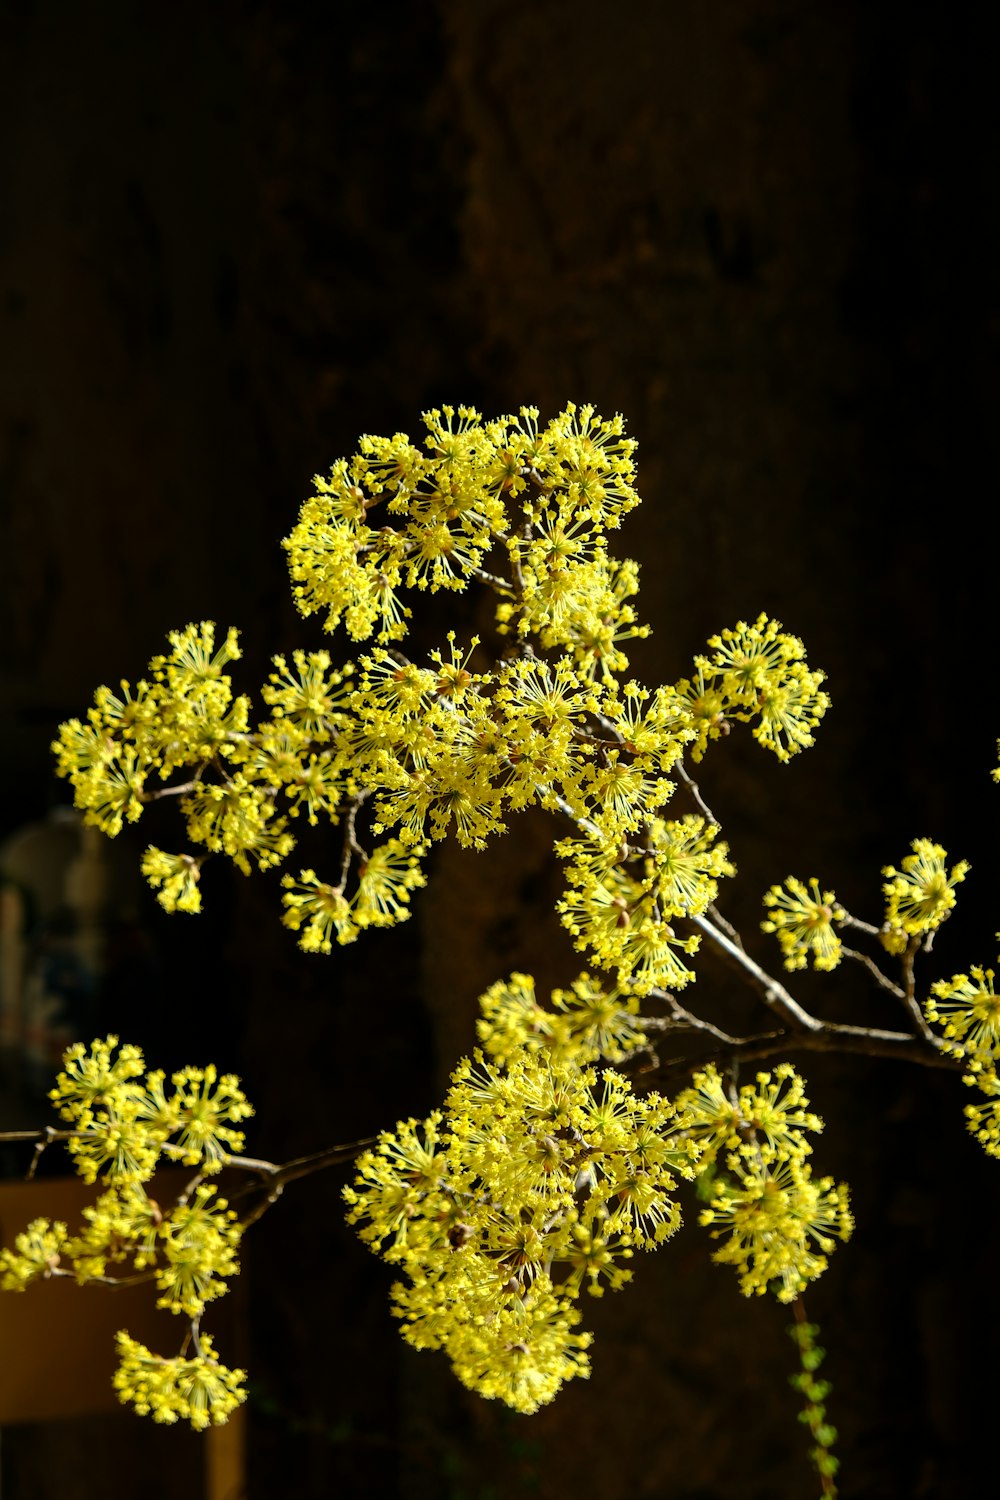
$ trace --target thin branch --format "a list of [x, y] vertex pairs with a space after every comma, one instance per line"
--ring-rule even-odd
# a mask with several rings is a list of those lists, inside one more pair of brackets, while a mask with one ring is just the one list
[[907, 1033], [842, 1024], [822, 1023], [816, 1031], [780, 1031], [756, 1034], [696, 1055], [679, 1055], [662, 1060], [657, 1068], [643, 1071], [671, 1075], [689, 1071], [710, 1061], [719, 1061], [724, 1064], [759, 1061], [803, 1051], [879, 1057], [906, 1061], [929, 1067], [956, 1070], [963, 1065], [962, 1060], [944, 1052], [939, 1045], [927, 1046], [923, 1038]]
[[42, 1155], [46, 1148], [56, 1140], [67, 1138], [70, 1133], [57, 1131], [54, 1127], [50, 1126], [39, 1132], [37, 1141], [30, 1165], [27, 1171], [25, 1180], [30, 1181], [34, 1179]]
[[509, 581], [491, 573], [481, 567], [475, 567], [468, 570], [472, 576], [479, 578], [497, 591], [509, 594], [515, 593], [515, 589]]
[[280, 1170], [280, 1164], [261, 1159], [243, 1156], [226, 1155], [224, 1166], [237, 1169], [256, 1172], [264, 1176], [269, 1176]]
[[139, 800], [145, 804], [164, 798], [179, 796], [190, 792], [204, 785], [203, 780], [199, 777], [187, 782], [140, 793]]
[[882, 929], [860, 919], [856, 918], [841, 907], [839, 916], [834, 918], [834, 925], [840, 927], [849, 926], [865, 933], [875, 938], [880, 938], [882, 934]]
[[878, 966], [869, 956], [844, 945], [841, 951], [845, 957], [850, 958], [862, 964], [873, 976], [881, 987], [884, 988], [896, 998], [905, 1002], [906, 998], [904, 991], [884, 974]]
[[737, 929], [727, 920], [715, 904], [711, 902], [707, 909], [713, 919], [733, 941], [741, 951], [745, 951], [741, 936]]
[[352, 853], [358, 856], [362, 861], [366, 861], [368, 857], [366, 852], [358, 842], [356, 836], [356, 823], [357, 815], [365, 800], [372, 794], [373, 788], [364, 788], [353, 797], [347, 809], [344, 824], [344, 834], [339, 889], [343, 893], [348, 875]]
[[720, 826], [719, 820], [712, 811], [701, 795], [699, 786], [686, 770], [679, 760], [671, 769], [672, 773], [676, 773], [684, 785], [697, 806], [711, 823], [716, 826]]
[[[905, 991], [901, 997], [904, 1007], [920, 1033], [927, 1042], [934, 1045], [938, 1044], [938, 1039], [931, 1029], [921, 1007], [915, 997], [916, 985], [914, 967], [914, 959], [921, 946], [921, 937], [912, 937], [902, 957]], [[925, 950], [929, 949], [933, 936], [931, 932], [923, 942]]]
[[766, 1005], [794, 1028], [807, 1032], [819, 1032], [823, 1027], [823, 1023], [805, 1010], [778, 981], [768, 974], [735, 942], [706, 916], [691, 914], [689, 919], [746, 972], [760, 990]]
[[[155, 1270], [151, 1270], [129, 1276], [119, 1277], [104, 1275], [87, 1275], [81, 1285], [99, 1284], [117, 1288], [149, 1283], [155, 1279], [156, 1274]], [[59, 1267], [51, 1267], [46, 1274], [46, 1278], [65, 1278], [76, 1279], [77, 1273], [72, 1270]]]
[[670, 993], [654, 988], [649, 995], [667, 1004], [671, 1010], [671, 1016], [667, 1018], [646, 1017], [640, 1019], [643, 1030], [687, 1029], [694, 1030], [707, 1034], [726, 1045], [739, 1045], [739, 1041], [710, 1022], [705, 1020], [689, 1011]]
[[337, 1145], [320, 1152], [298, 1158], [278, 1166], [268, 1180], [273, 1182], [277, 1177], [283, 1185], [337, 1165], [341, 1165], [352, 1160], [364, 1151], [377, 1144], [378, 1137], [370, 1137], [345, 1145]]
[[340, 1145], [281, 1164], [251, 1158], [227, 1157], [225, 1165], [256, 1172], [262, 1180], [259, 1184], [249, 1186], [232, 1195], [233, 1201], [260, 1190], [264, 1194], [239, 1221], [244, 1228], [258, 1221], [282, 1194], [285, 1186], [289, 1183], [352, 1160], [364, 1150], [377, 1143], [376, 1136], [345, 1145]]
[[80, 1132], [67, 1130], [59, 1131], [52, 1127], [45, 1127], [40, 1129], [8, 1131], [0, 1131], [0, 1141], [6, 1142], [29, 1141], [49, 1143], [49, 1141], [69, 1139]]

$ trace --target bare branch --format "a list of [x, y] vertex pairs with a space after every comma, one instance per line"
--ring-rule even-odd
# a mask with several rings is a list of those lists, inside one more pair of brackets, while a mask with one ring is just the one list
[[769, 975], [735, 942], [711, 920], [706, 915], [692, 915], [688, 918], [747, 973], [761, 993], [765, 1003], [795, 1029], [807, 1032], [817, 1032], [823, 1028], [823, 1023], [806, 1011], [776, 979]]
[[698, 785], [686, 770], [679, 760], [670, 770], [676, 773], [685, 786], [690, 796], [709, 822], [716, 826], [720, 826], [719, 821], [703, 798]]
[[844, 956], [862, 964], [871, 973], [878, 983], [896, 998], [905, 1002], [906, 998], [904, 991], [884, 974], [878, 966], [869, 956], [843, 945], [842, 952]]
[[[156, 1275], [155, 1271], [151, 1270], [127, 1276], [119, 1277], [104, 1275], [88, 1275], [82, 1285], [98, 1284], [118, 1288], [148, 1283], [154, 1280]], [[59, 1267], [51, 1267], [45, 1274], [45, 1279], [52, 1278], [65, 1278], [76, 1279], [76, 1271]]]
[[929, 933], [923, 941], [919, 936], [911, 938], [902, 957], [905, 991], [901, 996], [904, 1007], [919, 1032], [928, 1043], [938, 1046], [938, 1039], [931, 1029], [921, 1007], [915, 997], [916, 985], [914, 967], [915, 956], [922, 946], [928, 951], [933, 938], [933, 933]]
[[259, 1184], [249, 1186], [232, 1195], [233, 1201], [259, 1191], [262, 1195], [240, 1220], [244, 1228], [257, 1221], [278, 1200], [287, 1184], [337, 1165], [342, 1165], [352, 1160], [364, 1150], [377, 1143], [377, 1137], [370, 1137], [350, 1144], [337, 1146], [281, 1164], [251, 1158], [227, 1157], [225, 1165], [257, 1173], [261, 1179]]
[[356, 836], [356, 821], [358, 812], [365, 801], [372, 794], [373, 788], [364, 788], [352, 798], [345, 814], [343, 847], [339, 888], [342, 893], [346, 883], [352, 854], [357, 855], [362, 861], [366, 861], [368, 857], [366, 852], [358, 842]]
[[910, 1062], [927, 1067], [956, 1070], [963, 1065], [962, 1060], [944, 1052], [939, 1044], [928, 1046], [923, 1038], [909, 1033], [849, 1025], [821, 1023], [817, 1031], [780, 1031], [756, 1034], [694, 1055], [678, 1055], [661, 1060], [656, 1068], [643, 1070], [669, 1076], [687, 1073], [713, 1060], [728, 1066], [742, 1062], [757, 1062], [805, 1051], [888, 1058]]
[[200, 776], [185, 783], [173, 785], [149, 791], [142, 790], [138, 800], [145, 804], [165, 798], [179, 796], [193, 791], [204, 785]]

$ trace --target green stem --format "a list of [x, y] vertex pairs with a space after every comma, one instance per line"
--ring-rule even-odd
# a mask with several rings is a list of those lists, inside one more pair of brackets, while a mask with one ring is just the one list
[[837, 1431], [827, 1420], [824, 1402], [830, 1390], [829, 1382], [815, 1378], [826, 1352], [816, 1343], [819, 1327], [808, 1322], [803, 1302], [800, 1296], [793, 1305], [796, 1321], [788, 1331], [799, 1352], [801, 1371], [790, 1377], [790, 1383], [804, 1397], [804, 1405], [798, 1419], [808, 1426], [813, 1442], [810, 1457], [820, 1479], [822, 1500], [834, 1500], [838, 1493], [835, 1478], [840, 1463], [831, 1450], [837, 1439]]

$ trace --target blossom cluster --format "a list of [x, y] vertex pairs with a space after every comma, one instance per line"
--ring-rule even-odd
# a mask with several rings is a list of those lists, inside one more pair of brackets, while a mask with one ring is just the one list
[[[903, 857], [899, 868], [888, 866], [883, 869], [884, 919], [877, 933], [882, 947], [891, 954], [902, 954], [928, 942], [955, 906], [954, 886], [963, 881], [970, 867], [964, 860], [947, 870], [945, 849], [924, 837], [911, 842], [911, 853]], [[793, 971], [804, 968], [809, 960], [817, 970], [833, 970], [841, 961], [843, 945], [840, 931], [850, 925], [875, 934], [876, 929], [855, 921], [830, 890], [821, 890], [817, 878], [811, 878], [807, 884], [793, 876], [770, 888], [763, 898], [769, 914], [761, 929], [775, 935], [781, 948], [786, 969]]]
[[[83, 1226], [73, 1235], [66, 1224], [38, 1218], [14, 1239], [14, 1247], [0, 1250], [0, 1290], [23, 1291], [35, 1282], [59, 1276], [74, 1278], [78, 1283], [147, 1280], [156, 1285], [157, 1306], [197, 1323], [208, 1303], [225, 1294], [228, 1280], [239, 1273], [238, 1251], [243, 1230], [234, 1211], [203, 1176], [214, 1174], [243, 1146], [243, 1133], [234, 1127], [252, 1112], [234, 1075], [218, 1076], [214, 1067], [184, 1069], [174, 1074], [168, 1091], [162, 1071], [147, 1071], [140, 1049], [112, 1037], [69, 1048], [50, 1095], [68, 1129], [54, 1133], [63, 1140], [79, 1175], [90, 1184], [100, 1179], [105, 1190], [83, 1212]], [[197, 1351], [189, 1358], [166, 1359], [152, 1355], [123, 1332], [118, 1338], [123, 1361], [114, 1382], [122, 1398], [161, 1421], [188, 1420], [197, 1428], [223, 1420], [243, 1396], [243, 1374], [218, 1365], [207, 1337], [196, 1335]], [[198, 1169], [198, 1177], [171, 1205], [164, 1202], [153, 1173], [162, 1162], [178, 1162]]]
[[[225, 854], [245, 873], [285, 863], [295, 845], [296, 819], [342, 829], [340, 867], [326, 877], [309, 866], [283, 876], [283, 919], [307, 952], [320, 952], [406, 919], [431, 844], [450, 835], [477, 849], [532, 804], [569, 817], [583, 837], [563, 844], [568, 890], [559, 911], [582, 952], [637, 992], [687, 982], [697, 938], [675, 921], [702, 912], [732, 867], [713, 827], [699, 817], [663, 818], [684, 754], [697, 760], [732, 721], [754, 722], [756, 737], [783, 760], [807, 745], [828, 701], [798, 639], [764, 615], [713, 637], [692, 678], [651, 692], [629, 678], [625, 644], [648, 633], [635, 614], [639, 565], [609, 553], [609, 536], [636, 505], [634, 449], [619, 415], [609, 420], [573, 403], [545, 426], [533, 407], [489, 422], [467, 406], [424, 413], [425, 440], [363, 436], [357, 452], [318, 478], [285, 545], [298, 608], [370, 648], [335, 667], [326, 650], [278, 655], [261, 695], [270, 716], [252, 724], [250, 699], [234, 694], [227, 667], [241, 655], [235, 628], [218, 644], [211, 621], [177, 630], [139, 683], [99, 689], [86, 719], [64, 723], [53, 749], [85, 818], [113, 836], [155, 799], [176, 797], [192, 848], [179, 854], [149, 845], [142, 870], [167, 911], [198, 912], [202, 866], [209, 854]], [[403, 655], [412, 591], [463, 590], [474, 580], [493, 590], [502, 658], [490, 664], [478, 636], [431, 651], [422, 664]]]
[[117, 1339], [120, 1362], [112, 1382], [123, 1403], [132, 1405], [139, 1415], [151, 1415], [155, 1422], [173, 1425], [178, 1419], [188, 1421], [194, 1430], [201, 1431], [212, 1425], [224, 1425], [232, 1413], [246, 1398], [244, 1370], [225, 1367], [216, 1357], [211, 1336], [202, 1333], [199, 1338], [199, 1352], [192, 1358], [158, 1356], [126, 1333], [119, 1333]]
[[686, 1131], [700, 1147], [704, 1197], [709, 1200], [700, 1220], [722, 1244], [713, 1259], [736, 1268], [743, 1293], [748, 1296], [772, 1291], [781, 1302], [793, 1302], [824, 1269], [837, 1239], [846, 1240], [854, 1229], [847, 1188], [828, 1177], [814, 1179], [808, 1159], [812, 1149], [805, 1132], [822, 1130], [822, 1122], [808, 1110], [802, 1081], [790, 1064], [779, 1064], [772, 1073], [759, 1073], [754, 1083], [728, 1090], [713, 1064], [694, 1074], [691, 1086], [678, 1095], [675, 1108], [692, 1120]]
[[506, 1050], [503, 1064], [478, 1053], [457, 1067], [443, 1107], [423, 1122], [403, 1121], [359, 1161], [356, 1185], [345, 1190], [350, 1221], [359, 1225], [360, 1236], [406, 1276], [392, 1291], [404, 1338], [416, 1347], [445, 1350], [460, 1381], [480, 1394], [529, 1413], [551, 1399], [566, 1380], [589, 1374], [589, 1333], [579, 1332], [578, 1298], [620, 1288], [632, 1275], [627, 1265], [637, 1250], [652, 1250], [673, 1234], [681, 1219], [673, 1193], [678, 1177], [693, 1177], [699, 1147], [677, 1130], [684, 1122], [666, 1099], [654, 1092], [639, 1099], [623, 1075], [580, 1066], [566, 1056], [521, 1045]]
[[[174, 798], [192, 848], [176, 854], [149, 844], [141, 869], [166, 911], [199, 912], [204, 860], [221, 853], [246, 874], [285, 865], [307, 828], [335, 829], [341, 850], [326, 873], [305, 865], [281, 876], [282, 919], [306, 952], [321, 953], [407, 919], [433, 843], [448, 838], [480, 850], [520, 811], [537, 806], [563, 821], [555, 847], [566, 881], [556, 912], [589, 967], [543, 1003], [529, 974], [515, 973], [482, 996], [478, 1052], [458, 1064], [442, 1106], [423, 1121], [404, 1120], [362, 1156], [345, 1200], [362, 1239], [400, 1271], [393, 1309], [410, 1344], [444, 1351], [467, 1387], [530, 1413], [590, 1367], [579, 1302], [626, 1284], [635, 1255], [667, 1241], [679, 1224], [678, 1182], [693, 1180], [718, 1261], [735, 1267], [743, 1293], [795, 1302], [853, 1228], [846, 1187], [812, 1175], [809, 1136], [822, 1128], [794, 1068], [784, 1063], [740, 1086], [708, 1063], [674, 1099], [636, 1091], [623, 1069], [653, 1055], [652, 1033], [680, 1026], [743, 1047], [678, 1003], [706, 933], [759, 983], [764, 976], [716, 906], [720, 883], [736, 874], [727, 843], [687, 768], [739, 723], [783, 763], [809, 746], [830, 701], [798, 638], [765, 613], [712, 636], [684, 679], [651, 690], [629, 676], [631, 643], [649, 635], [637, 612], [639, 564], [611, 553], [611, 536], [637, 504], [633, 443], [621, 420], [572, 403], [545, 425], [534, 407], [488, 421], [470, 406], [424, 412], [424, 437], [363, 435], [356, 452], [317, 478], [284, 545], [297, 608], [359, 647], [350, 661], [303, 649], [273, 656], [258, 719], [226, 670], [241, 656], [237, 631], [202, 622], [174, 632], [138, 683], [99, 688], [85, 718], [63, 724], [53, 750], [85, 819], [113, 837], [155, 800]], [[104, 1188], [79, 1231], [39, 1218], [0, 1255], [0, 1286], [17, 1291], [52, 1275], [117, 1282], [123, 1266], [155, 1283], [161, 1306], [192, 1321], [179, 1355], [162, 1358], [120, 1333], [119, 1395], [158, 1422], [222, 1423], [244, 1396], [244, 1372], [223, 1367], [198, 1324], [236, 1271], [242, 1225], [207, 1178], [235, 1158], [249, 1108], [237, 1081], [210, 1068], [148, 1073], [139, 1050], [109, 1040], [69, 1049], [53, 1095], [77, 1172]], [[898, 865], [884, 868], [882, 925], [858, 922], [819, 880], [789, 877], [765, 894], [766, 921], [790, 972], [858, 958], [915, 1015], [914, 956], [928, 949], [969, 867], [920, 838]], [[931, 987], [922, 1039], [965, 1064], [965, 1080], [986, 1098], [966, 1112], [986, 1150], [1000, 1157], [1000, 1004], [991, 970], [976, 967]], [[450, 631], [438, 650], [404, 653], [413, 598], [478, 584], [493, 592], [494, 648]], [[162, 1161], [187, 1163], [198, 1175], [169, 1209], [153, 1196], [152, 1174]], [[846, 944], [847, 929], [861, 930], [902, 963], [902, 987]], [[832, 1473], [819, 1384], [803, 1384], [822, 1474]], [[802, 1018], [798, 1004], [771, 980], [767, 997]], [[804, 1371], [815, 1354], [808, 1325], [799, 1322]], [[668, 1015], [640, 1014], [650, 996]]]
[[[956, 906], [955, 887], [965, 879], [970, 867], [964, 860], [949, 867], [946, 849], [928, 838], [917, 838], [898, 865], [883, 868], [884, 920], [879, 928], [856, 920], [814, 877], [807, 885], [793, 876], [768, 890], [763, 899], [769, 913], [761, 928], [775, 935], [782, 949], [786, 969], [795, 971], [811, 960], [817, 970], [831, 970], [840, 963], [844, 951], [841, 932], [850, 926], [876, 936], [885, 952], [902, 957], [910, 995], [914, 986], [912, 962], [917, 950], [930, 948], [934, 935]], [[989, 1154], [1000, 1157], [1000, 998], [994, 990], [994, 970], [974, 965], [966, 972], [933, 982], [922, 1006], [927, 1022], [941, 1029], [935, 1040], [940, 1049], [965, 1064], [964, 1082], [986, 1098], [965, 1108], [969, 1128]], [[900, 998], [907, 999], [907, 991], [896, 988]], [[881, 976], [889, 989], [893, 982]]]
[[833, 970], [841, 961], [842, 941], [833, 924], [845, 915], [832, 891], [821, 891], [817, 879], [811, 878], [807, 885], [792, 875], [781, 884], [773, 886], [764, 896], [764, 904], [769, 910], [769, 916], [761, 925], [763, 931], [774, 934], [782, 950], [785, 969], [793, 971], [805, 968], [809, 958], [817, 970]]
[[994, 970], [972, 965], [969, 970], [933, 984], [924, 1006], [928, 1021], [942, 1026], [942, 1047], [965, 1063], [964, 1082], [984, 1097], [984, 1102], [966, 1106], [965, 1112], [969, 1128], [990, 1156], [1000, 1157], [1000, 1000], [994, 988]]
[[836, 1237], [847, 1239], [852, 1227], [846, 1188], [811, 1176], [805, 1132], [822, 1129], [795, 1071], [787, 1064], [730, 1094], [711, 1064], [672, 1103], [656, 1092], [639, 1098], [626, 1077], [602, 1064], [644, 1043], [633, 1004], [616, 992], [606, 996], [586, 973], [543, 1008], [530, 975], [518, 973], [482, 996], [481, 1051], [458, 1065], [442, 1108], [423, 1121], [402, 1121], [359, 1161], [356, 1183], [344, 1193], [361, 1238], [407, 1276], [392, 1291], [404, 1338], [419, 1348], [443, 1349], [466, 1386], [527, 1412], [550, 1399], [567, 1379], [587, 1374], [589, 1335], [577, 1333], [579, 1295], [616, 1290], [630, 1279], [634, 1251], [656, 1249], [679, 1226], [678, 1179], [698, 1180], [710, 1204], [701, 1217], [724, 1242], [714, 1258], [736, 1265], [745, 1294], [771, 1290], [786, 1302], [823, 1271]]
[[889, 952], [902, 952], [912, 937], [924, 938], [936, 931], [955, 906], [954, 886], [963, 881], [970, 868], [966, 861], [961, 861], [948, 871], [945, 863], [947, 856], [943, 847], [925, 838], [917, 838], [911, 844], [912, 852], [901, 860], [899, 868], [888, 866], [883, 870], [886, 913], [882, 942]]
[[708, 742], [728, 732], [729, 721], [756, 722], [754, 737], [783, 761], [814, 743], [813, 732], [829, 706], [829, 697], [821, 687], [825, 674], [808, 669], [803, 642], [784, 631], [781, 625], [762, 613], [752, 625], [742, 621], [709, 640], [712, 657], [696, 656], [694, 675], [679, 684], [697, 733], [690, 753], [694, 761], [701, 760]]
[[639, 1015], [640, 999], [617, 988], [606, 989], [585, 972], [575, 979], [568, 990], [556, 989], [551, 994], [549, 1008], [542, 1005], [536, 996], [534, 976], [517, 972], [493, 985], [480, 998], [481, 1017], [476, 1028], [484, 1049], [503, 1064], [520, 1049], [550, 1054], [560, 1060], [570, 1060], [580, 1067], [600, 1061], [619, 1063], [648, 1043], [647, 1032]]

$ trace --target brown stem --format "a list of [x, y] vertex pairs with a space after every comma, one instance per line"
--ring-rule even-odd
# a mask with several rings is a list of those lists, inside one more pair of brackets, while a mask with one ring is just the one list
[[256, 1172], [262, 1180], [258, 1185], [246, 1188], [233, 1195], [234, 1201], [259, 1189], [264, 1194], [239, 1221], [244, 1228], [257, 1221], [278, 1199], [288, 1183], [352, 1160], [361, 1152], [378, 1142], [376, 1136], [345, 1145], [334, 1146], [323, 1151], [280, 1164], [250, 1158], [232, 1157], [226, 1159], [226, 1165]]
[[885, 975], [875, 962], [867, 955], [843, 945], [842, 952], [844, 956], [862, 964], [873, 976], [879, 985], [884, 988], [896, 998], [905, 1002], [906, 998], [903, 990]]
[[808, 1033], [821, 1031], [823, 1023], [805, 1010], [778, 981], [768, 974], [731, 938], [706, 916], [692, 914], [689, 918], [709, 939], [719, 947], [746, 972], [759, 990], [768, 1007], [794, 1028]]
[[691, 1056], [675, 1056], [661, 1061], [647, 1072], [668, 1075], [686, 1073], [711, 1061], [720, 1061], [724, 1064], [759, 1061], [803, 1051], [881, 1057], [906, 1061], [928, 1067], [956, 1070], [964, 1065], [963, 1060], [945, 1053], [935, 1037], [929, 1046], [922, 1037], [907, 1033], [843, 1024], [819, 1023], [816, 1031], [778, 1031], [751, 1035]]
[[363, 803], [372, 794], [373, 788], [363, 788], [351, 801], [346, 812], [344, 827], [344, 833], [339, 890], [343, 892], [347, 879], [352, 853], [363, 861], [367, 860], [367, 853], [358, 842], [356, 836], [356, 823], [357, 815]]
[[698, 785], [685, 769], [682, 762], [678, 761], [671, 769], [672, 773], [676, 773], [699, 809], [711, 823], [717, 827], [720, 826], [719, 821], [703, 798]]

